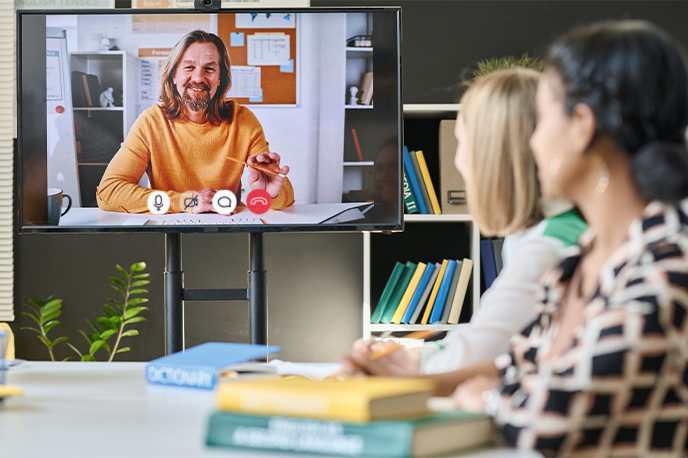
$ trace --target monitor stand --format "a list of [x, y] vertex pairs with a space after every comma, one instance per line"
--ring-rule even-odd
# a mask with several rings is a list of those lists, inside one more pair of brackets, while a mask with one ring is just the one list
[[264, 264], [263, 232], [250, 232], [249, 237], [249, 251], [250, 261], [248, 285], [248, 289], [184, 289], [183, 283], [181, 233], [165, 233], [166, 255], [165, 288], [165, 336], [166, 342], [165, 353], [170, 354], [183, 350], [183, 302], [210, 300], [215, 301], [224, 300], [228, 301], [233, 300], [249, 301], [250, 317], [250, 343], [255, 344], [267, 345], [267, 275]]

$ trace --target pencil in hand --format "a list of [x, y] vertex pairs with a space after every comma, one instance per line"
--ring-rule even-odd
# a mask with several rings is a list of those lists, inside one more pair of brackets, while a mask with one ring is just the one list
[[274, 175], [284, 177], [287, 176], [283, 174], [270, 169], [255, 165], [248, 164], [247, 162], [241, 160], [231, 156], [225, 155], [223, 154], [224, 157], [229, 160], [255, 169], [264, 172]]

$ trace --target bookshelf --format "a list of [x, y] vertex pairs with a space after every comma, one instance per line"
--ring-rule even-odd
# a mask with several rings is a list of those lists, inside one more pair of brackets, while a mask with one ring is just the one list
[[[427, 215], [414, 214], [404, 216], [405, 232], [392, 234], [364, 233], [363, 242], [363, 272], [364, 280], [363, 303], [363, 338], [369, 338], [372, 334], [387, 331], [402, 332], [430, 329], [437, 331], [449, 331], [470, 320], [472, 313], [477, 309], [480, 296], [480, 235], [479, 228], [470, 214], [453, 214]], [[459, 325], [444, 324], [420, 325], [370, 324], [370, 317], [396, 261], [429, 262], [439, 262], [444, 258], [458, 259], [471, 258], [474, 263], [470, 281]], [[414, 105], [404, 104], [403, 109], [405, 143], [412, 149], [423, 149], [435, 188], [439, 190], [439, 122], [443, 119], [454, 119], [460, 104], [440, 104]]]
[[[101, 92], [112, 86], [115, 100], [115, 107], [101, 107], [98, 100], [92, 100], [93, 106], [73, 106], [75, 130], [77, 145], [77, 159], [82, 206], [89, 207], [97, 206], [95, 195], [96, 188], [110, 160], [118, 150], [137, 116], [136, 97], [136, 88], [133, 82], [137, 81], [136, 57], [124, 51], [104, 51], [100, 52], [78, 52], [70, 53], [70, 70], [97, 76]], [[80, 88], [72, 87], [73, 91]]]

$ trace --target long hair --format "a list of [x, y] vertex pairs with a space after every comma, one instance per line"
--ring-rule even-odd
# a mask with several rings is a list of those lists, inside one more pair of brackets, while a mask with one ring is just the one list
[[223, 121], [231, 121], [233, 117], [233, 102], [224, 99], [231, 86], [231, 63], [228, 51], [222, 40], [217, 36], [202, 30], [195, 30], [188, 33], [176, 44], [167, 57], [161, 77], [161, 92], [160, 99], [162, 112], [170, 119], [176, 119], [182, 116], [184, 103], [174, 84], [173, 79], [181, 59], [188, 47], [194, 43], [212, 43], [216, 46], [220, 59], [220, 82], [216, 93], [207, 108], [207, 118], [213, 124], [218, 124]]
[[538, 223], [543, 219], [543, 212], [539, 202], [540, 192], [535, 161], [529, 146], [529, 140], [535, 127], [535, 94], [540, 74], [536, 70], [520, 69], [495, 71], [476, 80], [461, 98], [461, 115], [466, 127], [468, 154], [467, 165], [472, 172], [470, 179], [466, 180], [468, 206], [483, 234], [503, 236]]

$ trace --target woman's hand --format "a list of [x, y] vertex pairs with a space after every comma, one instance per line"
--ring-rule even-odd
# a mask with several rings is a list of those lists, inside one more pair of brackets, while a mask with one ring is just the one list
[[480, 374], [467, 380], [457, 387], [452, 396], [455, 405], [460, 409], [472, 412], [484, 412], [486, 407], [487, 397], [499, 385], [499, 378], [491, 375], [484, 375]]
[[[342, 374], [365, 374], [404, 377], [418, 375], [420, 367], [420, 352], [416, 349], [410, 349], [390, 340], [380, 341], [373, 338], [368, 340], [358, 339], [354, 344], [351, 354], [342, 357]], [[384, 356], [374, 359], [373, 358], [376, 353], [384, 353], [393, 350]]]
[[[247, 180], [251, 189], [261, 189], [265, 190], [270, 194], [271, 198], [277, 197], [282, 186], [284, 180], [289, 171], [289, 166], [280, 167], [280, 163], [281, 159], [280, 155], [274, 152], [265, 152], [253, 156], [249, 156], [246, 163], [259, 168], [249, 167], [249, 172]], [[272, 172], [260, 170], [261, 168]]]

